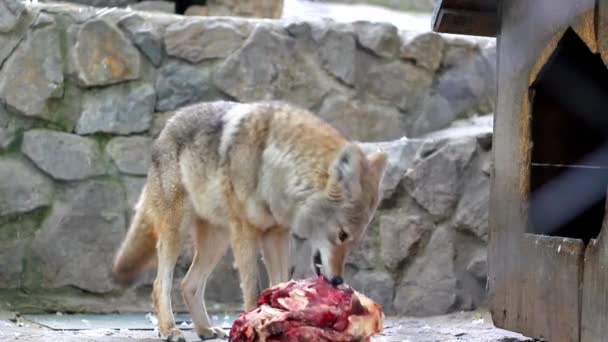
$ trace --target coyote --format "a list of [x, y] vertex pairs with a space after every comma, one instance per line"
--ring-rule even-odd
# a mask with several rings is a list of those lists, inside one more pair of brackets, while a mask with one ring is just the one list
[[189, 105], [176, 110], [154, 142], [151, 151], [151, 164], [128, 232], [114, 259], [112, 274], [116, 282], [125, 285], [132, 284], [139, 273], [148, 267], [156, 265], [156, 278], [153, 284], [152, 300], [157, 313], [159, 334], [162, 339], [172, 341], [186, 341], [174, 321], [171, 300], [173, 271], [186, 235], [192, 229], [194, 252], [193, 261], [181, 284], [183, 298], [191, 314], [196, 331], [202, 339], [227, 336], [220, 327], [211, 326], [204, 300], [206, 279], [230, 246], [238, 269], [245, 310], [254, 308], [258, 295], [256, 261], [259, 246], [271, 285], [289, 280], [288, 256], [290, 232], [295, 231], [309, 239], [313, 249], [311, 267], [336, 286], [342, 283], [345, 259], [374, 216], [380, 197], [379, 188], [387, 163], [386, 153], [379, 151], [365, 155], [357, 144], [349, 140], [313, 113], [288, 103], [273, 101], [246, 103], [218, 101]]

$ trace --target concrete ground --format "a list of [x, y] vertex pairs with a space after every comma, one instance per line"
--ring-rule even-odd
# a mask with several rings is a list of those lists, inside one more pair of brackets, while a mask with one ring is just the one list
[[[533, 340], [514, 333], [495, 328], [492, 324], [489, 313], [477, 311], [479, 312], [463, 312], [440, 316], [423, 318], [399, 317], [389, 317], [386, 321], [384, 334], [373, 337], [372, 342], [450, 342], [454, 341], [479, 342], [521, 342]], [[0, 341], [47, 342], [61, 341], [66, 342], [86, 341], [97, 342], [133, 342], [138, 341], [145, 342], [159, 342], [156, 332], [151, 330], [138, 331], [130, 330], [111, 330], [107, 329], [72, 331], [56, 331], [26, 322], [17, 324], [13, 319], [14, 315], [7, 313], [0, 313]], [[185, 330], [184, 333], [188, 341], [200, 341], [192, 330]], [[212, 340], [218, 342], [227, 340]]]
[[282, 19], [287, 20], [319, 20], [327, 18], [339, 22], [345, 22], [366, 21], [391, 23], [401, 30], [405, 30], [417, 32], [425, 32], [431, 30], [431, 25], [432, 13], [427, 13], [403, 12], [386, 8], [379, 6], [360, 4], [343, 4], [326, 1], [284, 0], [283, 7]]

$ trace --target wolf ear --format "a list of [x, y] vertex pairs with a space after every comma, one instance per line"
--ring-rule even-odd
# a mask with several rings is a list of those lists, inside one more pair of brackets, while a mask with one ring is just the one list
[[361, 190], [360, 180], [361, 174], [361, 159], [365, 157], [357, 146], [353, 144], [348, 144], [339, 152], [329, 169], [329, 178], [327, 186], [328, 195], [333, 199], [338, 199], [351, 198], [358, 195]]

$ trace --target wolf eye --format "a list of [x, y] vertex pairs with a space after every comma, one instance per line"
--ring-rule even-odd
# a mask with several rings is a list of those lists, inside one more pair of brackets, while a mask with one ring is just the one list
[[343, 230], [340, 230], [338, 237], [341, 242], [343, 242], [348, 238], [348, 234]]

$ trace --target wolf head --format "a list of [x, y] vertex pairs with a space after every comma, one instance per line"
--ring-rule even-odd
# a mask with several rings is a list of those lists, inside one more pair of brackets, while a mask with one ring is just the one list
[[317, 275], [322, 275], [333, 284], [337, 286], [343, 282], [343, 273], [345, 261], [351, 250], [359, 241], [374, 216], [380, 200], [380, 186], [387, 164], [387, 155], [382, 152], [376, 152], [366, 156], [356, 144], [350, 143], [341, 149], [330, 165], [327, 171], [327, 182], [324, 190], [309, 200], [300, 213], [300, 219], [298, 223], [308, 232], [312, 247], [312, 265]]

